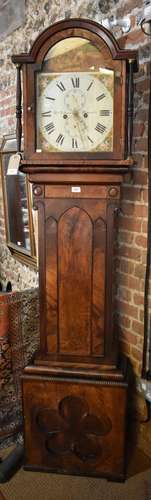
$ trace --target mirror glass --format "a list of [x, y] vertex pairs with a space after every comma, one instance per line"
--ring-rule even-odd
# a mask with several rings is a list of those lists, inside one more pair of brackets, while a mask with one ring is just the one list
[[37, 210], [35, 213], [32, 208], [32, 187], [28, 180], [26, 175], [19, 171], [15, 174], [10, 174], [9, 163], [11, 156], [15, 154], [16, 150], [16, 140], [14, 136], [4, 136], [1, 151], [1, 170], [3, 194], [6, 240], [8, 247], [17, 259], [28, 265], [30, 264], [36, 268], [37, 264], [36, 247], [37, 249]]

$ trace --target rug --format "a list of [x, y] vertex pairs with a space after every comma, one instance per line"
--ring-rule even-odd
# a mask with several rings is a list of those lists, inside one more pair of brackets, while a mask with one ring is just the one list
[[1, 386], [0, 407], [0, 447], [7, 446], [16, 440], [16, 436], [22, 427], [22, 408], [21, 385], [21, 376], [24, 368], [32, 359], [34, 352], [38, 349], [39, 343], [39, 310], [38, 289], [32, 289], [21, 292], [16, 292], [11, 294], [7, 294], [7, 298], [9, 306], [9, 327], [8, 338], [1, 338], [0, 345], [0, 382]]

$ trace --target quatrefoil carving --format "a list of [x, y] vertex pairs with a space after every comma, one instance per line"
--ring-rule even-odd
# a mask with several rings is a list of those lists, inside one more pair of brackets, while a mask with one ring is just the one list
[[99, 438], [109, 433], [112, 427], [111, 421], [108, 416], [103, 414], [99, 417], [89, 412], [89, 407], [87, 401], [83, 398], [70, 395], [64, 398], [59, 402], [58, 411], [48, 408], [39, 409], [36, 416], [36, 423], [39, 429], [45, 435], [45, 444], [47, 449], [50, 454], [61, 455], [72, 453], [76, 455], [82, 462], [96, 460], [101, 454], [101, 446]]

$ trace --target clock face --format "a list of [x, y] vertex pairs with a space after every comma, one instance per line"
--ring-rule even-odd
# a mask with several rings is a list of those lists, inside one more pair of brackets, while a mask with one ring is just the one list
[[90, 152], [113, 151], [113, 78], [110, 78], [110, 86], [107, 71], [102, 70], [102, 73], [98, 72], [68, 72], [60, 74], [56, 73], [43, 73], [38, 75], [37, 84], [37, 150], [52, 152], [54, 151], [65, 152]]

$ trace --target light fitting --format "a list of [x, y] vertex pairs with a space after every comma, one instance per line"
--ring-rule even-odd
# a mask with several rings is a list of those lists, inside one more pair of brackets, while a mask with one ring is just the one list
[[142, 30], [146, 35], [151, 36], [151, 0], [145, 0], [144, 2], [144, 6], [143, 17], [141, 21], [141, 26]]
[[111, 18], [106, 18], [101, 21], [102, 26], [110, 30], [115, 27], [117, 27], [121, 28], [122, 32], [122, 33], [126, 33], [130, 31], [131, 26], [131, 22], [130, 17], [127, 16], [122, 18], [123, 19], [118, 19], [114, 16], [109, 17]]

